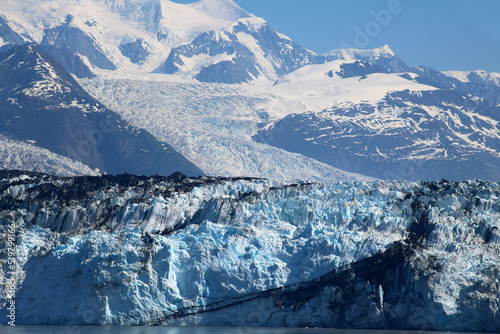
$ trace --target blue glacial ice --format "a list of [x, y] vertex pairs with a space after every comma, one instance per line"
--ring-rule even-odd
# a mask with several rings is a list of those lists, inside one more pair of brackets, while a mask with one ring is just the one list
[[[495, 332], [500, 326], [500, 184], [480, 181], [427, 183], [421, 182], [351, 182], [331, 184], [275, 182], [261, 179], [177, 178], [118, 176], [63, 178], [28, 174], [3, 176], [0, 182], [0, 226], [5, 234], [8, 226], [15, 224], [17, 232], [17, 324], [69, 324], [125, 325], [146, 324], [326, 327], [470, 331]], [[5, 322], [7, 300], [3, 292], [0, 301], [1, 324]], [[1, 253], [2, 275], [8, 279], [7, 256]]]

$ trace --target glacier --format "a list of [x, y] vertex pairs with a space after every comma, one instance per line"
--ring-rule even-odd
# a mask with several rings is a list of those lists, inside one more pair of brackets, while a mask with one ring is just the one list
[[90, 169], [89, 167], [79, 162], [34, 145], [36, 142], [32, 143], [13, 140], [9, 139], [0, 134], [0, 170], [25, 170], [46, 173], [54, 175], [63, 176], [92, 175], [92, 176], [99, 175], [99, 171]]
[[[276, 97], [261, 93], [269, 88], [265, 86], [256, 88], [246, 85], [228, 85], [212, 83], [165, 81], [162, 74], [157, 81], [145, 80], [139, 76], [133, 79], [96, 78], [78, 80], [84, 89], [104, 104], [118, 113], [128, 124], [141, 129], [145, 129], [161, 141], [168, 143], [176, 150], [198, 166], [205, 174], [229, 177], [247, 176], [283, 180], [298, 179], [323, 182], [373, 180], [373, 178], [341, 170], [307, 157], [254, 141], [252, 137], [258, 130], [258, 125], [267, 119], [270, 107], [276, 108]], [[288, 107], [284, 105], [280, 109], [285, 113]]]
[[[16, 325], [56, 325], [67, 324], [94, 325], [167, 325], [281, 326], [497, 332], [500, 326], [500, 183], [475, 180], [456, 182], [373, 181], [325, 183], [286, 182], [252, 178], [189, 178], [179, 173], [166, 177], [148, 177], [128, 175], [65, 178], [29, 172], [1, 171], [0, 176], [0, 227], [3, 236], [15, 227], [17, 271], [9, 273], [5, 248], [0, 249], [1, 279], [16, 278]], [[6, 324], [6, 287], [0, 286], [0, 323]]]

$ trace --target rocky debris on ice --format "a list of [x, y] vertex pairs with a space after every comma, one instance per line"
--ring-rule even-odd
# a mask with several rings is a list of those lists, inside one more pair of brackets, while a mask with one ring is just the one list
[[[17, 254], [16, 324], [68, 324], [126, 325], [145, 324], [325, 327], [494, 332], [500, 328], [500, 184], [476, 180], [464, 182], [353, 182], [330, 184], [294, 182], [290, 183], [248, 178], [188, 178], [179, 173], [169, 177], [139, 177], [130, 175], [62, 178], [42, 174], [0, 171], [0, 227], [5, 235], [9, 226], [15, 225]], [[6, 300], [3, 285], [0, 299], [2, 323], [6, 321]], [[7, 254], [1, 249], [2, 277], [8, 275]]]

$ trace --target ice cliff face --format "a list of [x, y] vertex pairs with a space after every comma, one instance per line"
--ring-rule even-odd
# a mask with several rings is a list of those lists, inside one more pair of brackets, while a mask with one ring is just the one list
[[[161, 324], [330, 327], [439, 330], [496, 332], [500, 327], [500, 203], [500, 184], [479, 181], [426, 183], [400, 182], [317, 184], [279, 184], [259, 179], [187, 178], [178, 174], [168, 178], [120, 176], [62, 178], [18, 172], [1, 172], [0, 177], [0, 228], [7, 234], [7, 226], [16, 225], [17, 324]], [[2, 290], [0, 302], [2, 323], [6, 321], [6, 301]], [[6, 251], [1, 249], [2, 277], [7, 275]]]

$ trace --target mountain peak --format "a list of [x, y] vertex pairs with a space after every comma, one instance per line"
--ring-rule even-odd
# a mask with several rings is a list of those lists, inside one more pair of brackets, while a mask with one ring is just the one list
[[395, 54], [391, 48], [386, 44], [383, 46], [378, 48], [372, 49], [335, 49], [323, 55], [328, 57], [332, 56], [338, 59], [359, 59], [359, 57], [365, 58], [368, 57], [374, 59], [387, 58], [391, 58], [395, 56]]
[[375, 49], [375, 50], [379, 50], [380, 52], [385, 54], [388, 55], [395, 56], [395, 54], [391, 48], [390, 48], [386, 43], [383, 47]]
[[239, 25], [242, 24], [248, 27], [250, 30], [255, 31], [259, 30], [263, 27], [268, 25], [267, 21], [266, 21], [262, 18], [255, 16], [253, 14], [248, 17], [246, 17], [239, 19], [233, 23], [231, 27], [234, 27]]
[[201, 0], [190, 5], [196, 10], [203, 13], [208, 16], [217, 19], [231, 21], [235, 21], [242, 18], [249, 17], [250, 14], [237, 5], [233, 0]]
[[409, 71], [410, 67], [397, 57], [391, 48], [387, 44], [381, 47], [373, 49], [336, 49], [322, 55], [329, 60], [359, 60], [378, 65], [382, 67], [387, 73], [396, 73]]

